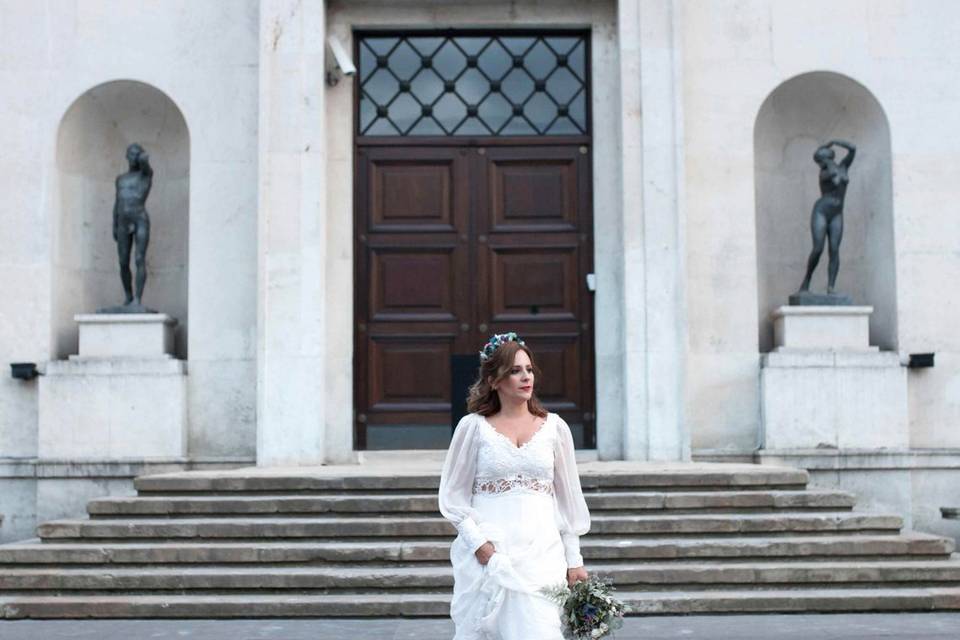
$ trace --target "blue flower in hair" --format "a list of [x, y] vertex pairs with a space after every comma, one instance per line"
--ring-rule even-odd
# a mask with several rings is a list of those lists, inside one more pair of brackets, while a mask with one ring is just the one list
[[518, 334], [514, 332], [509, 332], [502, 334], [496, 334], [490, 338], [479, 355], [481, 363], [489, 359], [499, 347], [507, 342], [514, 341], [521, 345], [525, 344], [523, 340], [519, 338]]

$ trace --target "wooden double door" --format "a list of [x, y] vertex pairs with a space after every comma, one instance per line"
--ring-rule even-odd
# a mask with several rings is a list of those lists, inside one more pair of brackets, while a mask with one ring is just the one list
[[355, 296], [355, 448], [360, 449], [446, 448], [452, 431], [451, 363], [472, 356], [475, 377], [478, 353], [490, 335], [515, 330], [532, 349], [542, 373], [536, 392], [549, 410], [559, 413], [570, 424], [579, 447], [595, 447], [594, 396], [593, 299], [586, 282], [593, 265], [589, 146], [576, 144], [510, 145], [501, 140], [491, 145], [437, 145], [358, 146], [356, 159]]

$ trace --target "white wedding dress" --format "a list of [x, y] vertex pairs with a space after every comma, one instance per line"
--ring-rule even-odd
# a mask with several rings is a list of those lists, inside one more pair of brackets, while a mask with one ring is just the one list
[[[442, 515], [455, 525], [459, 534], [449, 550], [455, 579], [450, 613], [456, 627], [455, 640], [562, 640], [559, 606], [539, 593], [540, 587], [566, 584], [566, 569], [583, 566], [578, 537], [589, 531], [590, 519], [577, 474], [573, 441], [568, 425], [556, 414], [550, 413], [531, 439], [518, 447], [479, 414], [468, 414], [458, 423], [445, 459], [439, 490], [439, 505]], [[486, 565], [481, 565], [473, 552], [489, 540], [497, 550]]]

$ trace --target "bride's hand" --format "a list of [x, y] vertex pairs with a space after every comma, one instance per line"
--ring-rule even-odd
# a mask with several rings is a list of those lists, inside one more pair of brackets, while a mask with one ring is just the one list
[[477, 558], [481, 565], [486, 565], [491, 557], [493, 556], [496, 551], [494, 545], [488, 541], [478, 548], [475, 552]]
[[587, 572], [583, 566], [579, 567], [567, 569], [567, 576], [568, 586], [572, 587], [576, 583], [580, 581], [584, 581], [588, 579], [588, 575]]

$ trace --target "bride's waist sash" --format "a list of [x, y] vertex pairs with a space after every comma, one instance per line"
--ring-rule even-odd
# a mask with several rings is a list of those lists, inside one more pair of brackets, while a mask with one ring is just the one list
[[524, 491], [553, 496], [553, 485], [552, 480], [544, 478], [519, 475], [509, 477], [487, 478], [479, 477], [474, 480], [472, 493], [482, 495], [496, 495], [516, 491]]

